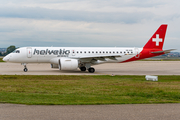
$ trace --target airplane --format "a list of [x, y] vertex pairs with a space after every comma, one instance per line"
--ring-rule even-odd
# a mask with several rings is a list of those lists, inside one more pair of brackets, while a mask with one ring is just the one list
[[131, 47], [25, 47], [19, 48], [14, 51], [3, 58], [3, 61], [11, 62], [16, 63], [20, 63], [25, 66], [24, 67], [24, 72], [28, 72], [27, 65], [29, 63], [49, 63], [51, 64], [51, 68], [57, 68], [60, 70], [71, 70], [69, 71], [80, 69], [81, 71], [85, 71], [88, 70], [88, 72], [93, 73], [95, 72], [95, 69], [91, 66], [104, 63], [121, 63], [139, 60], [142, 59], [161, 55], [166, 54], [175, 49], [163, 50], [163, 46], [167, 27], [167, 24], [162, 24], [152, 36], [143, 48]]

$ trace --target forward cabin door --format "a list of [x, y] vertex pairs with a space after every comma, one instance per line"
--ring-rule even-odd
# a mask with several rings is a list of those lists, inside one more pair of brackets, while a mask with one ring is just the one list
[[27, 49], [27, 57], [30, 58], [32, 57], [32, 49], [33, 48], [29, 47]]

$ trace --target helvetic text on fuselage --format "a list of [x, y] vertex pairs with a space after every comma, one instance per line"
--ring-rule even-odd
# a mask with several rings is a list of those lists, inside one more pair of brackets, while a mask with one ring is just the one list
[[69, 56], [70, 50], [61, 49], [57, 50], [50, 50], [48, 49], [44, 50], [40, 50], [34, 49], [34, 51], [33, 55], [51, 55], [51, 54], [55, 55], [66, 56], [67, 58], [68, 54]]

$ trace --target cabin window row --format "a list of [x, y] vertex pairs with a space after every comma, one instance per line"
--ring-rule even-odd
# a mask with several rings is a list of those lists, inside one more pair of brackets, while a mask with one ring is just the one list
[[[104, 52], [106, 51], [100, 52], [102, 51], [97, 52], [99, 51], [90, 51], [86, 52], [88, 51], [81, 52], [83, 51], [78, 51], [75, 53], [111, 53], [115, 54], [115, 53], [119, 54], [120, 52], [122, 55], [123, 52], [122, 51], [118, 52], [117, 50], [117, 52], [113, 51], [114, 52], [111, 51], [107, 52], [109, 51]], [[128, 53], [134, 53], [131, 51], [132, 52], [127, 51], [127, 52], [125, 50], [124, 53], [126, 53], [130, 54]], [[74, 50], [73, 52], [74, 54], [75, 52]]]

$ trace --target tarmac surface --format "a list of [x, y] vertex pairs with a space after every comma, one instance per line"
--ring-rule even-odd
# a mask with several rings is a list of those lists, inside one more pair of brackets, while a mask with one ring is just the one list
[[50, 64], [27, 64], [28, 72], [25, 72], [23, 71], [24, 67], [19, 63], [0, 63], [0, 74], [3, 75], [47, 75], [112, 75], [110, 74], [119, 75], [180, 75], [180, 61], [134, 61], [136, 62], [122, 63], [110, 63], [93, 66], [95, 69], [96, 70], [95, 73], [90, 73], [86, 71], [87, 72], [81, 72], [80, 70], [72, 71], [59, 71], [58, 69], [52, 68], [51, 69]]
[[[6, 104], [0, 104], [0, 120], [71, 120], [69, 119], [78, 120], [82, 120], [80, 119], [87, 120], [120, 120], [118, 119], [125, 120], [152, 120], [156, 119], [169, 120], [176, 120], [180, 119], [180, 104], [138, 104], [116, 105], [51, 105], [47, 106], [37, 105], [28, 105]], [[121, 64], [117, 63], [105, 64], [94, 66], [96, 73], [81, 72], [80, 70], [74, 71], [59, 71], [58, 69], [54, 69], [50, 68], [50, 64], [28, 64], [27, 66], [29, 70], [28, 72], [23, 72], [24, 67], [19, 64], [15, 63], [0, 63], [0, 74], [3, 75], [62, 75], [112, 75], [110, 74], [119, 75], [180, 75], [180, 61], [134, 61], [136, 62], [124, 63]]]
[[138, 104], [116, 105], [71, 105], [49, 106], [43, 105], [45, 106], [37, 105], [22, 105], [4, 104], [0, 104], [0, 120], [179, 120], [180, 118], [180, 104]]

